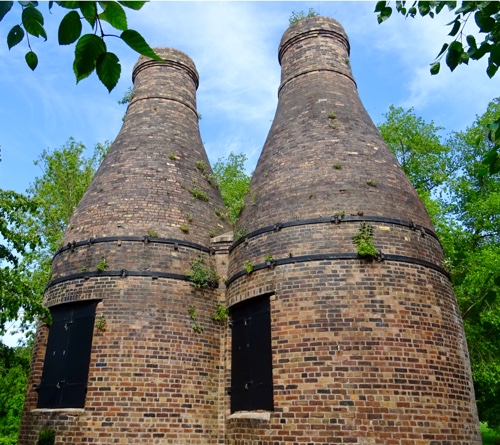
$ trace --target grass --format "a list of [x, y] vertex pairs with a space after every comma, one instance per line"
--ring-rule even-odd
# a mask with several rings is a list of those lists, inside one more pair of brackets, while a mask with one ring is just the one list
[[500, 433], [496, 433], [495, 431], [488, 428], [486, 423], [481, 423], [480, 426], [483, 445], [491, 445], [495, 444], [500, 443]]

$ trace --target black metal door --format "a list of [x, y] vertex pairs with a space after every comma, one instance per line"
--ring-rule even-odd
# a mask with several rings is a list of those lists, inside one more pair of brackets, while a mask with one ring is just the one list
[[92, 342], [96, 305], [97, 301], [86, 301], [57, 306], [51, 309], [52, 323], [50, 327], [42, 378], [39, 388], [38, 408], [80, 408], [84, 407]]
[[231, 412], [246, 410], [273, 410], [271, 333], [270, 320], [270, 303], [269, 296], [265, 296], [246, 301], [231, 308], [232, 332], [231, 405]]

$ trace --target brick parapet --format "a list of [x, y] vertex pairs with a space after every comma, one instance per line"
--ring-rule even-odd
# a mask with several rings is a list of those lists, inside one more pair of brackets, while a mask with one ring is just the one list
[[280, 90], [291, 80], [310, 72], [321, 71], [330, 71], [345, 76], [350, 79], [355, 87], [355, 82], [352, 74], [349, 60], [350, 52], [349, 40], [342, 26], [334, 20], [322, 17], [302, 19], [287, 29], [282, 38], [279, 46], [278, 59], [281, 65], [281, 83]]

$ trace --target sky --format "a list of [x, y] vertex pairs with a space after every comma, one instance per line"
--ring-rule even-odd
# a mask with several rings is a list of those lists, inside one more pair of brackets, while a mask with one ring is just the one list
[[[487, 78], [485, 61], [473, 62], [468, 66], [460, 66], [451, 74], [445, 65], [437, 76], [430, 76], [429, 67], [445, 41], [449, 41], [447, 24], [453, 16], [447, 12], [431, 18], [406, 19], [398, 14], [379, 26], [374, 10], [375, 2], [336, 2], [322, 1], [300, 2], [185, 2], [151, 1], [140, 11], [127, 10], [130, 28], [139, 31], [151, 46], [169, 46], [183, 51], [193, 59], [201, 76], [197, 97], [202, 139], [212, 163], [231, 152], [247, 154], [247, 172], [253, 171], [276, 110], [280, 71], [277, 55], [279, 42], [293, 12], [315, 10], [318, 14], [335, 18], [344, 26], [351, 43], [351, 65], [361, 99], [374, 122], [380, 123], [391, 104], [406, 108], [414, 107], [416, 114], [445, 128], [447, 132], [463, 130], [485, 111], [487, 104], [500, 93], [500, 75], [493, 79]], [[60, 20], [67, 11], [55, 6], [49, 14], [47, 3], [39, 3], [44, 14], [48, 40], [31, 38], [32, 48], [39, 56], [39, 65], [33, 73], [27, 66], [23, 57], [28, 50], [25, 40], [9, 51], [5, 41], [9, 29], [20, 21], [21, 9], [17, 3], [0, 24], [0, 79], [1, 83], [0, 132], [0, 188], [24, 192], [41, 171], [33, 162], [43, 150], [61, 147], [71, 137], [84, 143], [90, 152], [96, 143], [114, 140], [121, 126], [126, 107], [118, 103], [131, 83], [131, 70], [138, 56], [118, 39], [111, 37], [106, 40], [109, 50], [116, 52], [122, 63], [122, 77], [110, 95], [95, 74], [77, 84], [72, 70], [74, 45], [62, 46], [57, 45], [57, 30]]]
[[[452, 74], [444, 65], [438, 76], [430, 76], [429, 67], [445, 41], [449, 41], [447, 24], [454, 16], [444, 11], [434, 19], [426, 18], [406, 19], [398, 14], [379, 26], [374, 10], [375, 2], [312, 1], [308, 2], [174, 2], [153, 0], [138, 11], [127, 10], [129, 27], [140, 32], [152, 47], [165, 46], [182, 50], [194, 60], [200, 76], [197, 98], [201, 135], [211, 163], [231, 153], [246, 153], [248, 174], [254, 169], [276, 110], [280, 71], [277, 55], [279, 42], [293, 12], [308, 12], [311, 7], [319, 14], [334, 18], [342, 24], [350, 40], [351, 50], [350, 62], [362, 102], [375, 123], [381, 123], [391, 104], [407, 109], [413, 106], [416, 114], [446, 129], [443, 134], [463, 130], [485, 111], [488, 103], [500, 94], [500, 74], [493, 79], [487, 78], [485, 61], [473, 62], [468, 66], [459, 66]], [[77, 84], [72, 70], [74, 46], [58, 46], [57, 31], [60, 20], [68, 11], [55, 6], [49, 14], [47, 3], [40, 2], [40, 8], [44, 13], [48, 41], [31, 37], [32, 48], [39, 56], [39, 65], [33, 73], [25, 64], [26, 40], [8, 51], [6, 37], [10, 29], [20, 21], [21, 8], [16, 2], [13, 9], [0, 23], [0, 188], [24, 192], [41, 172], [34, 162], [44, 149], [56, 149], [65, 144], [70, 137], [85, 144], [90, 157], [94, 144], [114, 140], [120, 129], [126, 106], [117, 104], [131, 85], [131, 72], [138, 56], [117, 38], [106, 39], [107, 48], [119, 56], [122, 66], [122, 77], [110, 95], [95, 74]]]

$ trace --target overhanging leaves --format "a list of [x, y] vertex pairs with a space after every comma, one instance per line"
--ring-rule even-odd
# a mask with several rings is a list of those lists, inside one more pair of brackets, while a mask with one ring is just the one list
[[43, 27], [44, 21], [43, 16], [39, 10], [30, 4], [31, 5], [23, 9], [22, 14], [22, 23], [26, 31], [30, 34], [36, 37], [42, 36], [47, 41], [47, 36], [45, 31]]
[[38, 64], [38, 57], [32, 50], [25, 55], [26, 64], [27, 63], [29, 67], [33, 70], [35, 70]]
[[23, 40], [24, 36], [24, 31], [19, 25], [15, 25], [10, 31], [7, 37], [7, 42], [9, 50], [14, 46], [21, 42]]
[[125, 43], [140, 54], [158, 61], [163, 61], [150, 47], [141, 35], [137, 31], [133, 30], [126, 30], [122, 32], [120, 37]]
[[96, 71], [98, 76], [101, 81], [107, 88], [110, 93], [116, 85], [119, 79], [121, 72], [121, 66], [118, 57], [114, 54], [110, 52], [105, 52], [98, 57], [96, 63]]
[[60, 24], [58, 32], [58, 40], [60, 45], [66, 45], [74, 43], [80, 36], [82, 30], [82, 26], [79, 14], [75, 11], [71, 11], [63, 18]]
[[128, 8], [135, 10], [139, 10], [148, 2], [144, 1], [118, 1], [120, 4]]
[[73, 66], [77, 82], [89, 76], [94, 71], [97, 58], [106, 51], [106, 46], [103, 40], [99, 37], [93, 34], [84, 34], [77, 42], [75, 50], [75, 58]]
[[13, 5], [13, 1], [0, 1], [0, 22], [4, 17], [11, 9]]
[[106, 21], [111, 24], [115, 28], [123, 31], [128, 28], [126, 15], [122, 7], [117, 3], [111, 2], [107, 2], [104, 12], [99, 15], [100, 18]]

